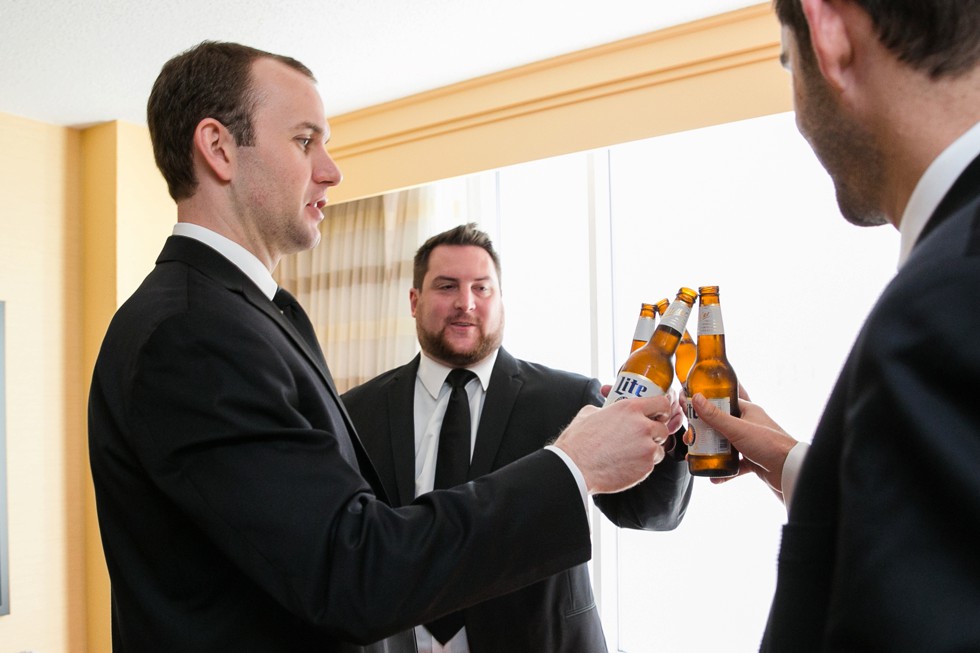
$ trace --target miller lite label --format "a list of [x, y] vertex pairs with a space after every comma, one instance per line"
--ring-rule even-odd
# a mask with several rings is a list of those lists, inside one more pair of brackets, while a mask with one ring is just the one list
[[606, 399], [604, 405], [608, 405], [621, 400], [625, 399], [649, 396], [658, 396], [664, 394], [663, 390], [655, 383], [644, 376], [629, 372], [623, 371], [619, 374]]

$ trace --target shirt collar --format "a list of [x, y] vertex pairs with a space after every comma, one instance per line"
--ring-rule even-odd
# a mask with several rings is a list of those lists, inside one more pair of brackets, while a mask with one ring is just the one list
[[948, 192], [959, 176], [980, 152], [980, 121], [955, 141], [934, 159], [918, 182], [904, 210], [900, 224], [900, 237], [901, 241], [898, 267], [902, 266], [908, 258], [919, 236], [941, 201]]
[[178, 222], [173, 229], [173, 235], [191, 238], [208, 245], [233, 263], [271, 300], [278, 289], [278, 285], [267, 268], [253, 254], [237, 243], [209, 229], [196, 224], [184, 222]]
[[[453, 369], [433, 360], [423, 350], [420, 360], [417, 376], [433, 399], [438, 398], [440, 392], [450, 371]], [[486, 391], [499, 349], [498, 348], [485, 358], [477, 363], [466, 368], [476, 374], [484, 391]]]

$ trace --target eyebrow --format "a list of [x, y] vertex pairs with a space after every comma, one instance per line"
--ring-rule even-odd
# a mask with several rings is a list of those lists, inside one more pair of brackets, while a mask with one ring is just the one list
[[[446, 275], [439, 275], [433, 278], [433, 283], [440, 281], [446, 281], [459, 282], [462, 280], [459, 278]], [[483, 282], [492, 281], [492, 277], [488, 275], [483, 277], [479, 277], [472, 280], [472, 282]]]
[[316, 135], [328, 135], [324, 142], [329, 141], [329, 132], [322, 127], [312, 122], [306, 121], [302, 121], [296, 125], [296, 129], [306, 129], [313, 132]]

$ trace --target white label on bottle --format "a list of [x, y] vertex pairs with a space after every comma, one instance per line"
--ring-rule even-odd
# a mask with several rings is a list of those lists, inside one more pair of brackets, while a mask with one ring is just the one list
[[641, 340], [645, 342], [649, 340], [656, 326], [656, 321], [652, 318], [640, 318], [637, 323], [633, 337], [633, 340]]
[[681, 335], [685, 329], [691, 311], [691, 307], [681, 300], [675, 299], [669, 306], [661, 320], [661, 325], [670, 327]]
[[621, 372], [617, 377], [616, 382], [612, 387], [606, 399], [604, 405], [608, 405], [620, 400], [638, 397], [653, 396], [663, 395], [664, 393], [659, 386], [649, 379], [641, 375], [628, 372]]
[[721, 309], [719, 304], [700, 305], [698, 320], [698, 336], [705, 335], [724, 335], [724, 330]]
[[[698, 418], [692, 402], [688, 398], [687, 405], [687, 416], [694, 433], [694, 442], [689, 448], [688, 453], [692, 455], [705, 455], [728, 454], [731, 450], [731, 446], [728, 440], [717, 431]], [[730, 413], [730, 400], [727, 398], [709, 399], [707, 400], [725, 413]]]

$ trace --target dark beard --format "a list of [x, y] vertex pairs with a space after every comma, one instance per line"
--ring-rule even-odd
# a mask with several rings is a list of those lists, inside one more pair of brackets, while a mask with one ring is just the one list
[[429, 357], [448, 364], [452, 367], [465, 367], [481, 361], [495, 351], [500, 346], [502, 339], [502, 330], [492, 334], [482, 336], [475, 347], [468, 351], [460, 352], [450, 349], [440, 333], [430, 333], [417, 328], [417, 335], [422, 349]]

